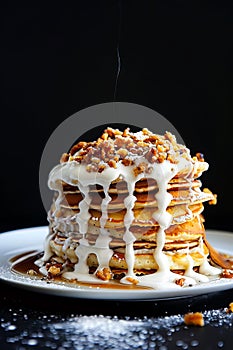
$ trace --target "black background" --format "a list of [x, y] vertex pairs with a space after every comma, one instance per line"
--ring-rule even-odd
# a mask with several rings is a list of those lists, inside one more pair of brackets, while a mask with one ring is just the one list
[[203, 2], [189, 1], [76, 1], [75, 6], [67, 2], [61, 6], [57, 3], [52, 5], [48, 1], [46, 5], [33, 3], [25, 7], [20, 3], [14, 5], [10, 2], [1, 9], [1, 63], [0, 67], [1, 79], [1, 169], [0, 173], [1, 193], [1, 212], [0, 231], [47, 224], [46, 213], [40, 198], [38, 175], [40, 159], [45, 143], [55, 128], [63, 121], [77, 111], [95, 104], [113, 101], [117, 69], [117, 46], [119, 45], [121, 65], [115, 100], [140, 104], [156, 110], [170, 121], [177, 129], [193, 153], [202, 152], [210, 165], [210, 169], [202, 178], [203, 184], [218, 194], [218, 206], [205, 206], [206, 227], [232, 231], [232, 196], [233, 192], [232, 177], [232, 107], [233, 17], [231, 2], [207, 1]]

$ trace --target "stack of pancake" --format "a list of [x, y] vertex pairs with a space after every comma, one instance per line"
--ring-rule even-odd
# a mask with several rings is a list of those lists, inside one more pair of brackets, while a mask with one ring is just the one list
[[[46, 252], [42, 260], [49, 276], [63, 274], [66, 278], [68, 273], [74, 271], [94, 276], [102, 280], [121, 279], [125, 276], [134, 283], [138, 283], [134, 276], [155, 275], [157, 271], [164, 269], [156, 259], [156, 253], [159, 244], [163, 255], [166, 259], [168, 269], [176, 274], [185, 275], [191, 268], [195, 274], [217, 274], [221, 270], [206, 268], [207, 264], [216, 265], [223, 268], [230, 268], [229, 264], [211, 246], [206, 239], [202, 213], [204, 202], [216, 204], [216, 197], [207, 189], [202, 190], [199, 178], [203, 171], [209, 169], [201, 154], [191, 157], [189, 151], [185, 146], [177, 144], [174, 136], [167, 132], [164, 136], [155, 135], [146, 129], [138, 133], [132, 133], [128, 130], [123, 132], [108, 128], [97, 142], [80, 143], [72, 148], [69, 153], [62, 156], [61, 163], [50, 175], [50, 188], [56, 191], [53, 204], [49, 213], [49, 223], [50, 233], [47, 242]], [[177, 169], [168, 181], [164, 180], [167, 192], [170, 199], [164, 213], [170, 217], [166, 226], [155, 215], [161, 208], [161, 199], [158, 195], [161, 191], [161, 186], [153, 171], [154, 164], [170, 164], [172, 172], [178, 163], [185, 158], [185, 164]], [[129, 230], [133, 238], [130, 243], [133, 249], [133, 259], [133, 267], [129, 273], [129, 266], [126, 250], [129, 242], [125, 239], [126, 225], [125, 215], [131, 211]], [[98, 247], [96, 243], [101, 236], [108, 241], [108, 248], [105, 243], [101, 246], [102, 252], [109, 256], [107, 265], [103, 266], [98, 257]], [[130, 198], [129, 180], [119, 168], [123, 166], [135, 174], [133, 194]], [[86, 174], [94, 175], [88, 183], [88, 177], [84, 185], [78, 176], [74, 177], [73, 166], [80, 173], [85, 168]], [[116, 171], [116, 178], [113, 175], [106, 192], [103, 181], [97, 180], [105, 177], [106, 171], [110, 168], [112, 172]], [[80, 217], [83, 205], [85, 206], [86, 220], [85, 231], [80, 229]], [[153, 146], [157, 151], [156, 158], [152, 159], [146, 156]], [[105, 142], [105, 147], [110, 143], [112, 147], [104, 155], [100, 151]], [[82, 256], [77, 248], [83, 245], [84, 248], [88, 246], [87, 253]], [[158, 243], [158, 232], [164, 235], [164, 244]], [[80, 264], [89, 267], [85, 271], [76, 269]], [[108, 195], [107, 203], [102, 204]], [[125, 139], [127, 143], [118, 142]], [[133, 198], [133, 204], [128, 201]], [[79, 281], [80, 273], [76, 275]], [[131, 209], [126, 208], [128, 203]]]

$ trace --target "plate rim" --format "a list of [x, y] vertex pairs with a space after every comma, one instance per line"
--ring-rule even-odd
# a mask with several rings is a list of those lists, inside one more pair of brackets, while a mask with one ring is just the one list
[[[95, 287], [84, 287], [80, 288], [67, 286], [63, 284], [52, 283], [47, 285], [47, 281], [33, 280], [29, 277], [22, 276], [14, 274], [10, 270], [9, 255], [18, 249], [14, 245], [16, 240], [13, 240], [12, 246], [12, 250], [5, 252], [5, 254], [0, 257], [0, 281], [17, 287], [35, 292], [65, 297], [69, 297], [85, 299], [119, 300], [135, 301], [138, 300], [165, 300], [191, 297], [208, 293], [217, 292], [233, 288], [233, 280], [226, 279], [213, 283], [208, 281], [208, 286], [203, 284], [185, 288], [185, 289], [169, 291], [144, 289], [134, 290], [103, 289]], [[48, 232], [48, 226], [36, 226], [17, 229], [0, 233], [0, 252], [3, 252], [2, 242], [11, 236], [18, 235], [26, 235], [31, 231], [40, 233], [40, 236], [33, 235], [34, 240], [28, 242], [24, 248], [18, 248], [19, 253], [25, 251], [31, 246], [36, 246], [38, 251], [43, 247], [45, 237]], [[233, 232], [229, 231], [224, 231], [213, 229], [206, 229], [206, 234], [209, 240], [212, 238], [218, 239], [219, 235], [220, 234], [233, 241]], [[39, 238], [40, 248], [38, 241], [36, 245], [35, 237]], [[233, 248], [231, 252], [233, 256]], [[8, 270], [6, 270], [8, 264]]]

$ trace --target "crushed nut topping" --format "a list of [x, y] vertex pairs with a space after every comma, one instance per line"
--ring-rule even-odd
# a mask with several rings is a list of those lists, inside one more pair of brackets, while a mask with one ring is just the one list
[[203, 327], [204, 325], [204, 321], [203, 314], [199, 312], [194, 312], [196, 313], [188, 313], [184, 315], [184, 322], [186, 325], [193, 326], [198, 326]]
[[228, 310], [227, 308], [227, 313], [233, 313], [233, 303], [232, 301], [229, 305]]
[[58, 263], [54, 261], [55, 262], [50, 262], [45, 265], [46, 268], [48, 272], [48, 278], [53, 278], [55, 276], [59, 275], [61, 272], [62, 268], [62, 264], [60, 263]]
[[96, 273], [96, 277], [104, 281], [110, 280], [112, 277], [112, 273], [110, 269], [111, 268], [103, 268], [102, 270], [98, 270]]
[[63, 153], [60, 159], [60, 163], [63, 163], [68, 161], [69, 159], [69, 155], [67, 153]]
[[127, 277], [126, 280], [135, 285], [136, 285], [140, 282], [136, 279], [131, 277]]
[[222, 274], [221, 272], [221, 277], [224, 278], [230, 278], [228, 279], [233, 278], [233, 270], [228, 270], [230, 269], [226, 270], [228, 269], [223, 269]]
[[49, 273], [56, 276], [56, 275], [60, 274], [61, 271], [59, 267], [52, 265], [48, 270]]
[[196, 153], [196, 158], [197, 156], [198, 161], [203, 162], [204, 162], [204, 155], [201, 153]]
[[182, 287], [184, 285], [185, 279], [186, 278], [179, 278], [181, 279], [177, 279], [175, 282], [176, 284]]
[[[60, 162], [76, 161], [85, 165], [88, 172], [97, 172], [101, 173], [106, 167], [110, 167], [117, 168], [117, 164], [119, 162], [125, 166], [131, 166], [135, 164], [135, 159], [141, 157], [149, 163], [161, 163], [167, 160], [172, 163], [177, 163], [180, 155], [188, 160], [192, 159], [187, 148], [184, 146], [177, 143], [175, 136], [168, 132], [163, 135], [157, 135], [145, 128], [138, 132], [134, 133], [128, 128], [122, 131], [108, 127], [96, 141], [89, 142], [81, 141], [72, 147], [69, 153], [64, 153], [61, 158]], [[143, 171], [141, 164], [135, 168], [135, 176]], [[204, 161], [203, 155], [199, 152], [195, 158], [197, 160]]]
[[35, 270], [31, 269], [30, 268], [27, 272], [28, 275], [31, 276], [36, 276], [37, 274], [37, 272]]

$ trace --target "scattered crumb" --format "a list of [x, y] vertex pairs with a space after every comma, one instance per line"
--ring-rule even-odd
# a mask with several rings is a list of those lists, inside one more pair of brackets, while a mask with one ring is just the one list
[[126, 280], [133, 284], [135, 284], [135, 285], [139, 283], [139, 281], [138, 280], [131, 277], [127, 277]]
[[31, 269], [30, 268], [27, 272], [27, 273], [29, 276], [33, 276], [37, 275], [37, 272], [35, 270]]
[[233, 302], [231, 302], [228, 307], [227, 312], [228, 313], [233, 313]]
[[204, 325], [204, 321], [203, 314], [199, 312], [194, 312], [196, 313], [188, 313], [184, 315], [184, 321], [186, 325], [195, 326], [199, 326], [203, 327]]
[[179, 278], [181, 279], [177, 279], [175, 282], [176, 284], [182, 287], [184, 285], [185, 279], [186, 278]]
[[224, 269], [221, 274], [220, 276], [223, 278], [233, 278], [233, 270], [225, 269]]
[[56, 275], [60, 274], [60, 268], [56, 266], [51, 266], [48, 271], [49, 273], [56, 276]]
[[96, 273], [96, 277], [104, 281], [110, 280], [112, 278], [112, 274], [110, 269], [108, 268], [103, 268], [102, 270], [98, 270]]

